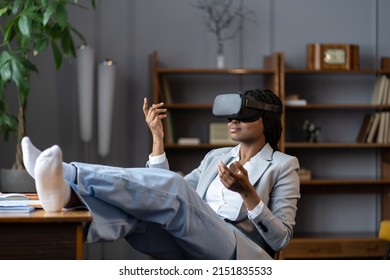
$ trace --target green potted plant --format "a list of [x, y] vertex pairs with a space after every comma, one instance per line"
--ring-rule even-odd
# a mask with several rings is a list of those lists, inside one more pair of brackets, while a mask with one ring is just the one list
[[[24, 170], [21, 147], [20, 143], [26, 132], [26, 113], [30, 91], [30, 76], [32, 72], [39, 72], [31, 60], [31, 56], [36, 56], [50, 48], [54, 56], [55, 68], [60, 69], [63, 57], [76, 57], [76, 51], [72, 34], [76, 34], [85, 44], [85, 38], [68, 22], [67, 9], [71, 4], [81, 8], [87, 8], [79, 4], [77, 0], [0, 0], [0, 29], [2, 40], [0, 47], [0, 131], [6, 142], [12, 133], [16, 133], [16, 150], [15, 161], [12, 167], [13, 170]], [[15, 92], [7, 89], [10, 84], [14, 84], [18, 95], [18, 112], [11, 112], [7, 103], [6, 94]], [[96, 7], [96, 0], [90, 0], [92, 7]]]

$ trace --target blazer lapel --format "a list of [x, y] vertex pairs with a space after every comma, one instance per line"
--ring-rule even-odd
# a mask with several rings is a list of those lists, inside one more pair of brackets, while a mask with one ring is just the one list
[[267, 143], [262, 149], [259, 154], [257, 159], [254, 162], [254, 166], [253, 164], [252, 170], [249, 175], [249, 180], [253, 186], [255, 186], [259, 180], [270, 164], [270, 163], [272, 159], [273, 150], [269, 144]]
[[208, 164], [207, 169], [203, 174], [199, 181], [197, 190], [196, 191], [199, 195], [199, 196], [203, 198], [209, 186], [214, 179], [217, 175], [218, 171], [217, 168], [219, 161], [221, 161], [226, 164], [226, 163], [230, 161], [232, 157], [230, 154], [225, 154], [223, 155], [219, 155], [214, 157], [210, 163]]
[[[203, 198], [209, 186], [214, 179], [217, 175], [217, 167], [220, 160], [225, 164], [231, 160], [233, 156], [229, 154], [224, 154], [216, 156], [213, 158], [206, 168], [199, 181], [196, 191], [199, 195], [199, 196]], [[267, 143], [260, 152], [257, 159], [255, 161], [252, 170], [249, 175], [249, 180], [254, 187], [270, 164], [272, 157], [273, 150], [269, 144]]]

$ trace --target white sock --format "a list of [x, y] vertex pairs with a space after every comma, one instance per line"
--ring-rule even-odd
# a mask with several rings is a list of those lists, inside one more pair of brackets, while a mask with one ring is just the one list
[[34, 146], [31, 142], [29, 138], [30, 137], [24, 137], [21, 142], [22, 151], [23, 155], [23, 162], [26, 169], [29, 174], [34, 178], [34, 174], [35, 164], [37, 158], [41, 153], [41, 151]]
[[34, 171], [37, 192], [40, 200], [45, 211], [52, 212], [60, 211], [69, 201], [71, 192], [71, 189], [64, 179], [63, 174], [62, 153], [60, 148], [56, 144], [41, 153], [36, 160], [35, 165], [35, 173]]
[[[33, 145], [29, 137], [24, 137], [21, 142], [22, 149], [23, 155], [23, 161], [26, 169], [29, 174], [35, 179], [34, 172], [36, 162], [36, 160], [41, 153], [41, 151]], [[74, 182], [76, 178], [76, 169], [74, 166], [67, 163], [63, 163], [63, 169], [64, 179], [68, 181], [69, 182]]]

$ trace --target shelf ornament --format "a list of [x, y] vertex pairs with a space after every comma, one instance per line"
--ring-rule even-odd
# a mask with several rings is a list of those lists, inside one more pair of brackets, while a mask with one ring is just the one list
[[312, 143], [316, 143], [318, 142], [318, 138], [320, 134], [321, 130], [321, 128], [312, 122], [308, 120], [305, 120], [303, 124], [302, 129], [304, 133], [304, 137], [306, 142]]

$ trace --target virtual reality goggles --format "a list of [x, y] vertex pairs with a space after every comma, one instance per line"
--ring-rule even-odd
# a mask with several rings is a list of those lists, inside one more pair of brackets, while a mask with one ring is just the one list
[[273, 112], [280, 113], [282, 109], [280, 106], [268, 104], [255, 100], [250, 97], [240, 93], [229, 93], [217, 95], [214, 101], [212, 110], [213, 114], [217, 117], [223, 117], [229, 119], [229, 120], [234, 119], [239, 121], [248, 122], [256, 121], [262, 117], [264, 111], [269, 111]]

